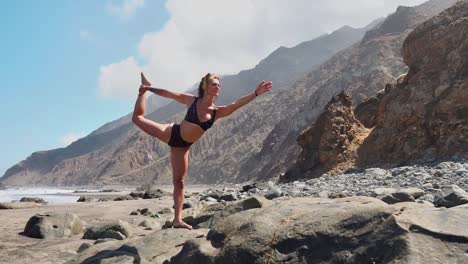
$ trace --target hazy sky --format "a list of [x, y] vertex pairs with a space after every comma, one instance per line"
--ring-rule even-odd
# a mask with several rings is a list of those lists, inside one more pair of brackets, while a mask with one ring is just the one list
[[155, 86], [182, 91], [196, 82], [207, 72], [222, 74], [234, 73], [253, 67], [263, 58], [280, 46], [290, 47], [346, 25], [360, 28], [375, 19], [393, 13], [398, 5], [414, 6], [425, 1], [421, 0], [212, 0], [117, 0], [113, 1], [77, 0], [24, 0], [20, 1], [3, 1], [0, 10], [0, 26], [2, 37], [0, 44], [0, 76], [1, 88], [0, 121], [2, 125], [0, 132], [0, 176], [11, 166], [29, 156], [32, 152], [63, 147], [93, 131], [103, 124], [131, 112], [138, 87], [138, 71], [145, 71]]

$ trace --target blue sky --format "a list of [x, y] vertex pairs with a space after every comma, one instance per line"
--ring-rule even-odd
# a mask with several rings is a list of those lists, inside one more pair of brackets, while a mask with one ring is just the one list
[[133, 107], [133, 98], [112, 98], [101, 96], [97, 88], [100, 66], [120, 60], [128, 54], [136, 53], [137, 45], [144, 32], [159, 30], [168, 18], [163, 1], [146, 1], [144, 8], [138, 9], [133, 19], [113, 13], [109, 7], [112, 2], [88, 0], [24, 1], [3, 1], [0, 10], [0, 32], [2, 32], [0, 73], [1, 89], [0, 120], [2, 127], [0, 134], [0, 177], [11, 166], [24, 159], [34, 151], [45, 150], [66, 146], [62, 138], [72, 134], [81, 135], [89, 133], [105, 123], [131, 112]]
[[346, 25], [361, 27], [378, 18], [392, 13], [398, 5], [416, 5], [425, 0], [293, 0], [289, 1], [279, 0], [102, 0], [21, 0], [17, 1], [3, 1], [0, 10], [0, 26], [2, 37], [0, 44], [0, 84], [1, 88], [0, 121], [2, 128], [0, 132], [0, 176], [10, 167], [24, 159], [34, 152], [68, 146], [72, 141], [89, 133], [106, 123], [131, 112], [138, 86], [138, 71], [144, 71], [155, 86], [183, 92], [195, 83], [207, 72], [230, 74], [254, 67], [258, 62], [280, 46], [290, 47]]

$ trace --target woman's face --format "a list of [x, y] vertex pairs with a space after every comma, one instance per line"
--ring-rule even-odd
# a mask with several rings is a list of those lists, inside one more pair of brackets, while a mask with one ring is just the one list
[[209, 95], [214, 96], [218, 96], [220, 91], [220, 84], [218, 79], [209, 79], [207, 89], [205, 92]]

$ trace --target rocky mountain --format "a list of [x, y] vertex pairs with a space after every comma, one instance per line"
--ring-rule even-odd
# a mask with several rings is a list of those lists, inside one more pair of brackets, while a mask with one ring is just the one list
[[[140, 131], [130, 122], [130, 116], [128, 115], [106, 124], [86, 137], [79, 140], [64, 148], [47, 151], [35, 152], [25, 160], [11, 167], [3, 176], [2, 181], [12, 185], [18, 184], [73, 185], [104, 183], [130, 183], [135, 184], [152, 179], [167, 180], [170, 172], [167, 159], [168, 148]], [[330, 34], [324, 35], [316, 39], [302, 43], [292, 48], [281, 47], [264, 59], [253, 69], [243, 71], [236, 75], [222, 77], [223, 90], [218, 104], [224, 104], [229, 103], [246, 93], [251, 92], [260, 80], [267, 79], [272, 80], [275, 84], [276, 89], [285, 89], [295, 80], [330, 58], [335, 53], [349, 46], [362, 38], [366, 31], [373, 27], [379, 20], [364, 28], [358, 29], [344, 27]], [[174, 103], [158, 108], [157, 104], [149, 100], [149, 108], [157, 109], [147, 117], [159, 122], [175, 122], [181, 119], [182, 114], [186, 110], [181, 105]], [[229, 137], [232, 132], [231, 128], [224, 130], [214, 128], [212, 134], [218, 134], [220, 138]], [[198, 147], [193, 156], [200, 157], [199, 163], [203, 161], [204, 154], [198, 154], [202, 148]], [[217, 139], [207, 135], [210, 139], [197, 144], [206, 147], [207, 143]], [[230, 121], [234, 125], [240, 123], [234, 119]], [[219, 149], [209, 154], [220, 153]], [[209, 175], [205, 174], [200, 180]]]
[[[318, 117], [332, 97], [344, 90], [351, 95], [354, 104], [358, 104], [377, 93], [385, 83], [393, 82], [398, 76], [408, 71], [401, 55], [401, 48], [406, 37], [416, 26], [454, 4], [457, 1], [449, 1], [433, 0], [414, 7], [400, 7], [382, 23], [366, 34], [362, 41], [345, 50], [338, 53], [325, 63], [295, 83], [291, 93], [284, 96], [277, 96], [276, 105], [287, 104], [290, 99], [294, 102], [294, 106], [281, 113], [283, 117], [265, 139], [259, 152], [241, 167], [242, 179], [284, 179], [284, 175], [290, 166], [295, 163], [301, 151], [296, 139], [299, 134], [316, 121]], [[400, 21], [407, 23], [403, 27]]]
[[405, 63], [410, 67], [408, 73], [401, 82], [387, 90], [379, 105], [378, 110], [375, 114], [375, 126], [359, 150], [359, 165], [363, 166], [372, 165], [389, 166], [407, 162], [430, 161], [455, 157], [460, 157], [468, 154], [468, 23], [468, 1], [462, 1], [455, 6], [417, 27], [405, 40], [402, 51]]
[[316, 177], [324, 172], [336, 173], [355, 167], [367, 167], [371, 166], [390, 167], [408, 163], [431, 162], [438, 160], [468, 158], [468, 52], [466, 48], [468, 44], [468, 1], [462, 1], [437, 16], [423, 23], [410, 33], [404, 42], [402, 49], [404, 61], [409, 68], [408, 74], [402, 76], [393, 84], [387, 84], [383, 91], [356, 107], [355, 111], [350, 107], [349, 98], [342, 94], [332, 99], [316, 122], [297, 139], [303, 149], [295, 165], [285, 174], [286, 181], [302, 177]]

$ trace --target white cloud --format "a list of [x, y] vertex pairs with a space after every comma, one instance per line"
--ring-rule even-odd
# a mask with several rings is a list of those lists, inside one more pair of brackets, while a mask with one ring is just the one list
[[65, 135], [60, 139], [60, 143], [65, 146], [67, 146], [79, 139], [85, 137], [86, 135], [86, 133], [82, 132], [78, 133], [70, 133]]
[[[132, 94], [139, 81], [136, 69], [144, 70], [156, 86], [163, 87], [177, 91], [185, 90], [197, 82], [207, 72], [214, 72], [218, 74], [232, 74], [244, 69], [251, 68], [279, 46], [293, 46], [303, 41], [312, 39], [323, 33], [332, 31], [344, 25], [362, 27], [377, 18], [385, 16], [395, 11], [398, 5], [414, 5], [424, 2], [424, 0], [319, 0], [315, 1], [305, 0], [253, 0], [168, 0], [166, 5], [170, 18], [159, 32], [146, 32], [138, 45], [140, 54], [148, 63], [140, 66], [131, 58], [101, 68], [100, 88], [104, 95], [115, 95], [126, 94], [122, 89], [132, 89]], [[126, 81], [135, 80], [135, 83], [126, 83], [126, 88], [121, 87], [122, 79]]]
[[105, 66], [100, 66], [100, 75], [98, 83], [100, 90], [100, 95], [107, 97], [111, 96], [122, 97], [135, 96], [138, 92], [140, 81], [140, 68], [137, 63], [133, 57], [128, 58], [119, 62]]
[[85, 30], [80, 30], [79, 35], [81, 40], [89, 40], [91, 37], [91, 35], [89, 31]]
[[107, 9], [110, 14], [120, 17], [122, 19], [128, 19], [132, 17], [135, 13], [137, 9], [143, 7], [144, 5], [144, 0], [121, 0], [119, 4], [116, 4], [115, 1], [109, 2], [107, 4]]

